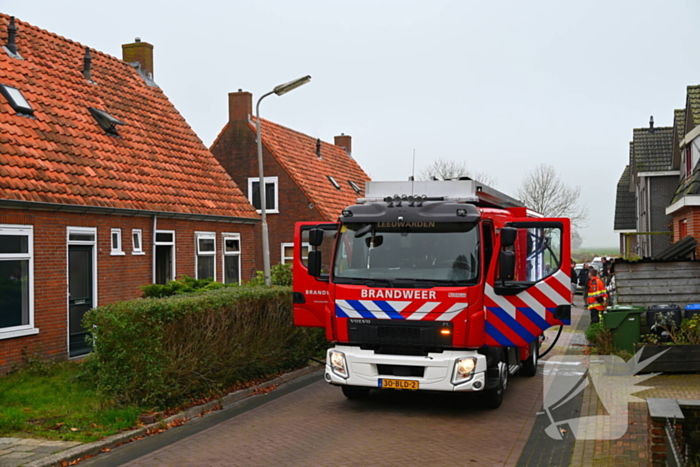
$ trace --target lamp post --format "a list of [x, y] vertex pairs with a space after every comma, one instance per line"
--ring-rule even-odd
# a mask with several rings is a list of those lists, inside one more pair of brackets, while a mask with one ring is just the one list
[[301, 86], [310, 82], [312, 76], [307, 76], [276, 86], [273, 90], [261, 96], [258, 100], [256, 106], [256, 128], [259, 175], [259, 188], [261, 208], [262, 226], [263, 263], [265, 282], [266, 286], [271, 286], [268, 228], [266, 218], [266, 188], [263, 169], [263, 158], [261, 134], [261, 123], [259, 110], [261, 101], [266, 97], [272, 94], [280, 96]]

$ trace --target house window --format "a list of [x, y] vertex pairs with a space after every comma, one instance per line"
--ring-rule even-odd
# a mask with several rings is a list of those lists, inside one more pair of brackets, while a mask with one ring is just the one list
[[687, 219], [682, 219], [679, 223], [679, 240], [680, 240], [684, 238], [688, 235], [687, 232]]
[[349, 184], [354, 191], [359, 194], [361, 191], [360, 187], [355, 183], [352, 181], [348, 181]]
[[198, 232], [196, 235], [196, 257], [197, 279], [208, 279], [206, 278], [216, 279], [215, 268], [215, 255], [216, 251], [215, 244], [215, 233], [207, 232]]
[[29, 115], [33, 114], [34, 110], [25, 98], [20, 90], [11, 86], [4, 85], [0, 85], [0, 91], [6, 99], [10, 105], [17, 113], [22, 114]]
[[0, 225], [0, 339], [4, 339], [18, 336], [39, 333], [33, 326], [33, 227], [29, 226]]
[[240, 234], [232, 233], [223, 233], [223, 259], [224, 283], [231, 284], [240, 284], [241, 279], [240, 268]]
[[117, 228], [113, 228], [111, 231], [111, 255], [123, 255], [125, 254], [122, 249], [122, 242], [121, 229]]
[[[293, 262], [294, 254], [294, 243], [281, 243], [282, 253], [282, 264], [290, 264]], [[308, 253], [310, 247], [309, 243], [302, 243], [301, 249], [302, 263], [307, 267]]]
[[[265, 177], [265, 181], [266, 213], [279, 213], [278, 204], [278, 177]], [[248, 178], [248, 199], [259, 212], [261, 208], [260, 193], [260, 187], [259, 178]]]
[[108, 113], [106, 111], [94, 108], [88, 108], [90, 112], [100, 126], [106, 133], [117, 136], [118, 134], [117, 129], [117, 125], [123, 125], [123, 123]]
[[331, 176], [327, 176], [328, 179], [331, 183], [336, 189], [340, 190], [341, 188], [337, 181]]
[[141, 255], [146, 254], [143, 252], [142, 241], [142, 229], [132, 229], [132, 255]]

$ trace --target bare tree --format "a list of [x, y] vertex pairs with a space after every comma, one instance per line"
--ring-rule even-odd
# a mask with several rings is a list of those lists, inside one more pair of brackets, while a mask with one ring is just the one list
[[588, 215], [587, 207], [579, 205], [580, 187], [567, 186], [553, 167], [546, 164], [541, 164], [527, 174], [521, 185], [516, 191], [517, 197], [528, 207], [548, 217], [568, 217], [572, 225], [572, 230], [577, 231], [586, 226]]
[[466, 176], [474, 180], [476, 180], [489, 186], [495, 187], [497, 180], [484, 172], [470, 170], [464, 161], [459, 161], [447, 159], [439, 158], [421, 170], [418, 175], [418, 180], [431, 180], [435, 178], [442, 180], [452, 179]]

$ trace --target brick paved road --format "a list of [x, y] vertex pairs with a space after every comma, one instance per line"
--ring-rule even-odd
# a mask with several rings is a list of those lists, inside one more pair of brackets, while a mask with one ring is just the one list
[[[355, 466], [404, 466], [411, 465], [434, 466], [511, 466], [515, 464], [531, 429], [535, 411], [541, 406], [541, 380], [539, 376], [534, 378], [512, 377], [503, 405], [496, 411], [480, 408], [478, 399], [465, 394], [435, 394], [399, 392], [373, 393], [368, 400], [352, 401], [345, 399], [340, 390], [319, 381], [271, 401], [122, 465], [139, 466], [299, 466], [313, 465], [346, 467]], [[118, 448], [114, 453], [98, 455], [89, 465], [119, 465]], [[150, 440], [132, 443], [136, 446]]]

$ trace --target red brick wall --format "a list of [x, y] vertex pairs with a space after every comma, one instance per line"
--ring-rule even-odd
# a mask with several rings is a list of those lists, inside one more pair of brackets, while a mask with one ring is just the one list
[[685, 219], [687, 222], [687, 234], [695, 238], [698, 242], [695, 254], [696, 258], [700, 258], [700, 207], [685, 207], [673, 213], [673, 237], [674, 241], [680, 240], [680, 222]]
[[[272, 265], [281, 262], [281, 243], [293, 243], [294, 223], [300, 221], [328, 221], [323, 218], [315, 207], [310, 207], [310, 201], [289, 176], [272, 155], [263, 146], [264, 177], [278, 177], [278, 193], [279, 214], [267, 214], [267, 218], [270, 247], [270, 261]], [[211, 151], [246, 196], [248, 196], [248, 177], [257, 178], [259, 174], [257, 154], [256, 135], [245, 119], [230, 122], [224, 131], [213, 145]], [[263, 270], [261, 253], [257, 259], [257, 270]], [[259, 239], [261, 229], [261, 224], [257, 224], [256, 232]]]
[[[97, 228], [97, 304], [102, 305], [117, 301], [141, 297], [140, 286], [152, 283], [153, 257], [153, 217], [138, 217], [0, 209], [0, 224], [33, 225], [34, 249], [34, 322], [39, 331], [38, 335], [0, 340], [0, 375], [14, 364], [21, 364], [23, 348], [29, 356], [35, 355], [64, 360], [67, 356], [67, 227], [88, 227]], [[158, 218], [157, 230], [175, 230], [176, 272], [178, 277], [184, 274], [195, 277], [195, 231], [216, 232], [217, 246], [216, 266], [217, 278], [221, 280], [222, 233], [239, 233], [241, 237], [241, 275], [244, 281], [250, 278], [259, 249], [254, 225], [236, 223], [196, 221]], [[123, 256], [111, 256], [111, 228], [121, 228]], [[143, 255], [132, 255], [132, 229], [141, 229]]]

